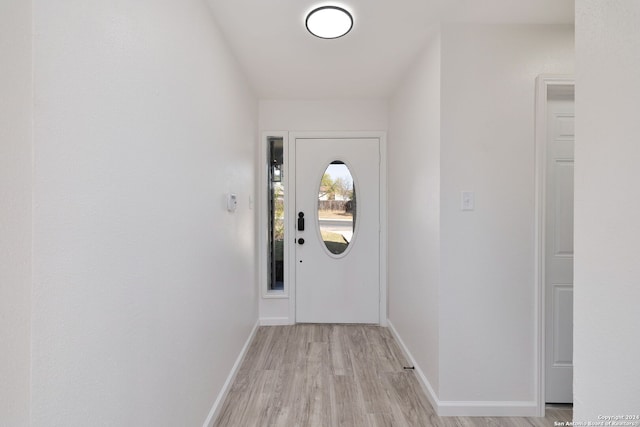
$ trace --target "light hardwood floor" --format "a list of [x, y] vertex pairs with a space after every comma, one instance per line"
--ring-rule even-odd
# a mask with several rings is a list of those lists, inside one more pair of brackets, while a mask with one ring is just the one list
[[414, 371], [402, 369], [407, 364], [400, 349], [387, 329], [368, 325], [322, 325], [300, 324], [292, 326], [275, 326], [259, 328], [214, 425], [220, 427], [280, 426], [285, 427], [329, 427], [333, 426], [358, 427], [394, 426], [411, 427], [425, 426], [448, 427], [530, 426], [539, 427], [553, 426], [555, 421], [571, 421], [571, 409], [548, 409], [546, 418], [510, 418], [438, 417], [428, 401], [415, 376]]

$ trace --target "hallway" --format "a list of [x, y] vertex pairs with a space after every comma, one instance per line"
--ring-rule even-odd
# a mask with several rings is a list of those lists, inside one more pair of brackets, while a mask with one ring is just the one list
[[[345, 0], [343, 5], [353, 16], [353, 30], [339, 39], [322, 39], [307, 31], [306, 16], [318, 6], [311, 0], [21, 1], [0, 1], [0, 301], [0, 427], [94, 426], [211, 427], [220, 414], [220, 425], [444, 425], [546, 425], [570, 416], [549, 412], [549, 418], [456, 418], [542, 415], [547, 400], [546, 349], [560, 368], [573, 368], [573, 418], [577, 426], [618, 414], [639, 416], [640, 326], [640, 198], [638, 192], [640, 149], [640, 0], [400, 0]], [[357, 225], [378, 214], [378, 256], [367, 265], [377, 269], [379, 316], [374, 320], [390, 330], [366, 326], [297, 326], [302, 287], [321, 276], [339, 276], [331, 264], [305, 274], [312, 260], [349, 264], [352, 250], [335, 260], [330, 250], [311, 256], [298, 235], [297, 174], [295, 139], [366, 138], [374, 134], [386, 143], [379, 149], [379, 192], [360, 192], [354, 209]], [[545, 102], [537, 80], [575, 79], [575, 121], [559, 120], [562, 141], [575, 134], [575, 167], [572, 198], [547, 191], [544, 170]], [[563, 242], [573, 241], [575, 297], [564, 278], [553, 283], [555, 296], [541, 286], [546, 272], [541, 266], [543, 243], [554, 244], [559, 257], [569, 257], [568, 246], [544, 237], [541, 207], [549, 207], [545, 195], [556, 197], [557, 216], [575, 219]], [[283, 256], [274, 263], [281, 276], [269, 287], [267, 169], [278, 169], [283, 191]], [[320, 233], [317, 199], [327, 165], [345, 161], [331, 152], [310, 175], [307, 234]], [[552, 314], [574, 325], [573, 333], [547, 333], [544, 311], [548, 294], [563, 302]], [[266, 137], [282, 138], [282, 162], [267, 163]], [[349, 246], [372, 249], [354, 228]], [[344, 289], [330, 293], [330, 303], [346, 301]], [[362, 210], [376, 196], [382, 209]], [[403, 370], [403, 355], [415, 366], [415, 373]], [[345, 281], [362, 279], [355, 271], [344, 271]], [[353, 184], [360, 189], [361, 172], [352, 169]], [[306, 319], [310, 322], [354, 322], [347, 319]], [[563, 157], [557, 168], [568, 172], [571, 162]]]
[[399, 348], [388, 329], [367, 325], [298, 324], [294, 326], [261, 327], [258, 331], [221, 410], [216, 426], [350, 426], [405, 426], [470, 427], [493, 426], [552, 426], [555, 421], [570, 421], [572, 415], [569, 409], [548, 409], [546, 418], [490, 418], [438, 417], [421, 389], [413, 371], [403, 369], [407, 364]]

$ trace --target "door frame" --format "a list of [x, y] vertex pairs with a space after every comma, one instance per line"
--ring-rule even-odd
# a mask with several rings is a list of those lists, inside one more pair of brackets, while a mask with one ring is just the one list
[[[320, 132], [290, 132], [288, 140], [288, 151], [289, 173], [291, 177], [295, 177], [296, 169], [296, 139], [344, 139], [375, 138], [379, 139], [380, 163], [380, 207], [379, 272], [379, 325], [387, 327], [387, 161], [386, 157], [387, 149], [386, 132], [382, 131], [324, 131]], [[295, 249], [288, 250], [289, 306], [289, 320], [291, 324], [296, 324], [296, 272]], [[288, 184], [288, 194], [292, 195], [288, 210], [287, 224], [285, 228], [291, 230], [295, 230], [295, 198], [296, 184], [295, 179], [289, 179]], [[293, 241], [289, 237], [284, 246], [292, 245]]]
[[537, 77], [536, 82], [535, 115], [535, 247], [535, 282], [536, 286], [535, 311], [536, 319], [535, 324], [537, 340], [535, 344], [536, 364], [536, 380], [537, 414], [541, 417], [545, 417], [546, 398], [545, 394], [546, 354], [546, 310], [545, 265], [546, 189], [546, 159], [548, 138], [547, 133], [547, 111], [549, 91], [562, 86], [573, 85], [575, 88], [575, 78], [571, 75], [552, 75], [544, 74]]

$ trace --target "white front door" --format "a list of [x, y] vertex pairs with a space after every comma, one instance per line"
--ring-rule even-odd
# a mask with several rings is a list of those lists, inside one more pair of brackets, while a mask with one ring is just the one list
[[379, 323], [380, 286], [379, 273], [380, 251], [380, 142], [377, 138], [323, 139], [295, 138], [295, 194], [296, 242], [295, 246], [296, 278], [296, 321], [302, 323]]
[[545, 394], [547, 403], [572, 403], [573, 367], [572, 363], [573, 349], [573, 227], [574, 211], [573, 207], [574, 195], [574, 105], [573, 98], [566, 96], [548, 101], [546, 175], [545, 251], [546, 337], [546, 381]]

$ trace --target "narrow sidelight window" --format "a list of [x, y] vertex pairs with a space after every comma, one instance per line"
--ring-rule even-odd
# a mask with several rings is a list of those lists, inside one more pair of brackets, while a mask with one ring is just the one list
[[269, 244], [268, 281], [268, 291], [284, 291], [284, 232], [285, 228], [284, 215], [284, 186], [283, 182], [284, 164], [284, 150], [282, 137], [270, 137], [268, 140], [268, 151], [267, 155], [268, 161], [268, 222]]

